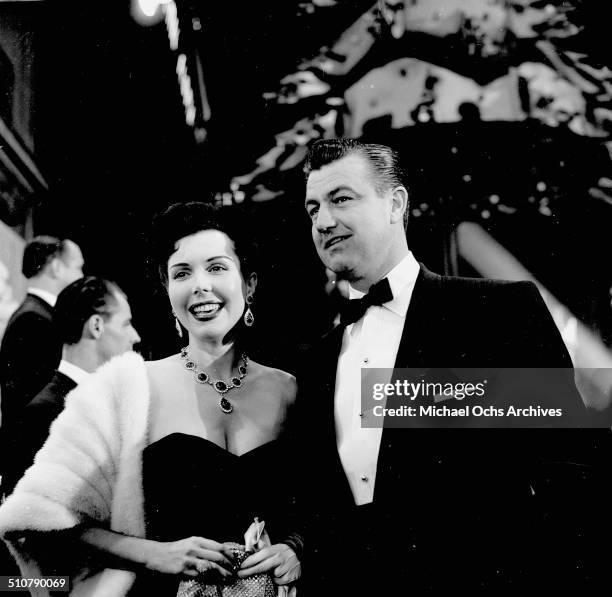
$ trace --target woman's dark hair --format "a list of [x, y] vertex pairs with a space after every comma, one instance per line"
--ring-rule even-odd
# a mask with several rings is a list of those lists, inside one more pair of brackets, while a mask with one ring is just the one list
[[162, 284], [167, 287], [168, 281], [167, 266], [169, 257], [176, 251], [176, 243], [183, 238], [205, 230], [218, 230], [226, 234], [233, 243], [235, 252], [239, 259], [241, 272], [245, 280], [252, 273], [256, 271], [256, 244], [249, 233], [246, 223], [246, 214], [238, 208], [219, 208], [207, 203], [198, 202], [175, 203], [154, 217], [151, 235], [149, 240], [150, 248], [150, 259], [152, 267], [157, 273]]

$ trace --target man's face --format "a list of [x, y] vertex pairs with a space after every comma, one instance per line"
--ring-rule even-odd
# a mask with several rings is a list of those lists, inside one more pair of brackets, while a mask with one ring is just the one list
[[339, 276], [355, 283], [356, 287], [366, 288], [388, 272], [385, 271], [391, 249], [392, 237], [391, 217], [392, 203], [392, 192], [379, 194], [376, 189], [374, 177], [369, 164], [362, 155], [352, 154], [310, 173], [307, 181], [305, 206], [312, 222], [312, 237], [319, 256], [325, 265]]
[[65, 246], [64, 252], [59, 259], [59, 276], [63, 286], [62, 289], [83, 276], [84, 259], [80, 249], [74, 242], [67, 240]]
[[112, 303], [112, 310], [110, 316], [104, 319], [104, 324], [102, 332], [98, 339], [99, 349], [103, 362], [132, 349], [133, 345], [140, 342], [140, 337], [132, 325], [130, 307], [125, 297], [119, 294], [115, 294], [117, 303]]

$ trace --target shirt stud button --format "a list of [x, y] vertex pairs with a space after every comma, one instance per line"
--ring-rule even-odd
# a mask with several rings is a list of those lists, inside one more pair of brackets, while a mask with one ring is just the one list
[[367, 476], [363, 475], [362, 477], [361, 475], [361, 480], [364, 482], [368, 482], [368, 480], [369, 480]]
[[369, 364], [369, 358], [367, 357], [363, 359], [363, 362], [367, 364], [368, 362]]
[[359, 415], [359, 417], [363, 418], [364, 417], [364, 413], [362, 412], [360, 412]]

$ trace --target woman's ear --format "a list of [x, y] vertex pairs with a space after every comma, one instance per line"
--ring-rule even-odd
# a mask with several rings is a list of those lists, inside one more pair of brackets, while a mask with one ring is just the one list
[[86, 325], [86, 330], [89, 336], [97, 340], [101, 335], [104, 329], [104, 321], [102, 317], [98, 314], [94, 314], [87, 320]]
[[247, 296], [252, 295], [256, 292], [255, 291], [257, 284], [257, 274], [254, 272], [250, 274], [245, 283], [246, 287], [246, 294]]

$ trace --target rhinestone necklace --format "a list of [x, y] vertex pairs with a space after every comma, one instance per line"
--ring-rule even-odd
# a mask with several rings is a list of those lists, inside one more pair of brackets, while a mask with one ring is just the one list
[[205, 372], [198, 369], [196, 364], [189, 356], [187, 346], [181, 349], [180, 355], [184, 362], [184, 367], [188, 370], [193, 372], [196, 380], [198, 383], [211, 385], [216, 392], [221, 395], [218, 404], [222, 412], [229, 414], [233, 411], [233, 406], [224, 395], [231, 390], [242, 386], [242, 380], [246, 377], [247, 373], [248, 358], [243, 352], [241, 355], [242, 364], [238, 366], [238, 375], [232, 377], [227, 381], [218, 379], [214, 380]]

